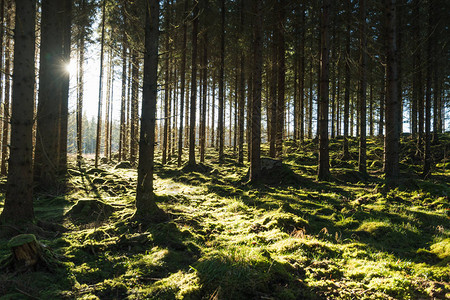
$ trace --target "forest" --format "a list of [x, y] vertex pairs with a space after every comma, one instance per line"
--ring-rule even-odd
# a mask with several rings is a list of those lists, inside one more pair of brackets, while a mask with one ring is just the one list
[[450, 299], [450, 1], [439, 0], [67, 0], [0, 0], [0, 300], [22, 299]]

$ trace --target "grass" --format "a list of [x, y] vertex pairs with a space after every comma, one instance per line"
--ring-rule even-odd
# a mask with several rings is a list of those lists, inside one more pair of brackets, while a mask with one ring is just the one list
[[[441, 144], [433, 147], [436, 163], [433, 176], [424, 182], [410, 170], [420, 170], [420, 162], [414, 156], [414, 143], [407, 140], [402, 141], [402, 180], [399, 188], [384, 192], [380, 161], [382, 142], [377, 138], [368, 140], [369, 178], [356, 172], [356, 160], [342, 161], [340, 154], [342, 140], [331, 140], [332, 182], [316, 182], [317, 147], [311, 140], [299, 145], [287, 141], [283, 167], [268, 174], [261, 182], [251, 185], [246, 182], [248, 166], [241, 166], [236, 163], [232, 152], [227, 152], [225, 165], [217, 165], [215, 151], [210, 149], [207, 162], [194, 169], [177, 168], [174, 159], [164, 166], [156, 164], [155, 189], [158, 205], [170, 214], [170, 221], [145, 227], [127, 220], [134, 212], [136, 169], [114, 167], [117, 163], [105, 164], [94, 170], [89, 160], [83, 168], [71, 167], [68, 194], [61, 196], [37, 195], [35, 201], [36, 216], [42, 221], [62, 224], [67, 230], [46, 232], [37, 238], [62, 262], [50, 272], [0, 273], [0, 299], [68, 299], [418, 299], [450, 299], [450, 226], [449, 215], [450, 173], [442, 150], [450, 146], [450, 136], [442, 135]], [[0, 259], [9, 256], [8, 239], [0, 241]], [[350, 140], [351, 157], [357, 159], [357, 140]], [[0, 194], [0, 211], [5, 198]]]

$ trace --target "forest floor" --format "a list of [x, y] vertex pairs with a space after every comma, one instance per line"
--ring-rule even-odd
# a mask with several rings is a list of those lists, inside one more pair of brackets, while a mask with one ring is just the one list
[[[0, 272], [0, 299], [450, 299], [450, 134], [440, 136], [440, 143], [432, 147], [435, 164], [431, 177], [426, 180], [420, 179], [421, 161], [414, 158], [416, 145], [407, 138], [402, 141], [401, 178], [400, 187], [385, 193], [382, 171], [383, 146], [381, 138], [368, 139], [368, 178], [357, 172], [357, 139], [350, 139], [351, 159], [341, 160], [342, 139], [330, 140], [332, 182], [316, 181], [317, 145], [311, 140], [299, 145], [286, 141], [283, 164], [265, 173], [265, 178], [259, 184], [247, 184], [247, 167], [238, 165], [231, 149], [227, 154], [225, 164], [218, 165], [216, 151], [208, 151], [206, 164], [200, 164], [195, 169], [177, 168], [175, 159], [166, 165], [156, 164], [155, 189], [158, 205], [171, 216], [168, 222], [144, 227], [126, 220], [133, 214], [137, 172], [132, 168], [116, 168], [113, 162], [94, 168], [89, 160], [80, 169], [73, 164], [69, 170], [68, 192], [61, 196], [37, 194], [35, 198], [35, 213], [39, 220], [63, 225], [67, 230], [43, 231], [37, 238], [61, 262], [49, 270], [39, 270], [22, 273]], [[10, 253], [6, 239], [0, 239], [0, 260]], [[0, 211], [5, 199], [0, 197]], [[5, 177], [0, 188], [4, 191]]]

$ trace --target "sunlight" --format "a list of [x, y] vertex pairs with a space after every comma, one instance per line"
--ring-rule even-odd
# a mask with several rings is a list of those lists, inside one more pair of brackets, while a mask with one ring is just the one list
[[75, 62], [74, 61], [70, 61], [70, 63], [66, 64], [64, 68], [66, 72], [67, 72], [71, 75], [75, 75], [77, 71], [77, 66]]

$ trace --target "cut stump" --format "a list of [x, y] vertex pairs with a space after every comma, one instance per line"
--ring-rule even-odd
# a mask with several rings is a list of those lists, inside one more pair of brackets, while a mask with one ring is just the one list
[[0, 263], [0, 269], [6, 269], [20, 272], [32, 270], [45, 269], [51, 270], [51, 264], [57, 260], [49, 251], [44, 249], [41, 243], [37, 241], [36, 236], [32, 234], [21, 234], [12, 238], [7, 245], [11, 252], [10, 256]]

